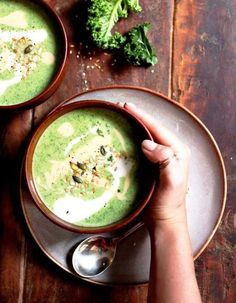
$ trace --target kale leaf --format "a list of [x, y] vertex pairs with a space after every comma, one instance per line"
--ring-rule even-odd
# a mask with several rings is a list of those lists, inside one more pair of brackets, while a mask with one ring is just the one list
[[127, 38], [123, 36], [119, 33], [115, 32], [113, 36], [111, 32], [114, 26], [120, 18], [128, 18], [128, 11], [139, 12], [141, 11], [141, 7], [139, 4], [139, 0], [91, 0], [89, 6], [88, 11], [88, 15], [87, 28], [91, 35], [92, 39], [96, 46], [104, 49], [108, 49], [112, 50], [119, 49], [124, 43]]
[[126, 41], [123, 50], [126, 61], [134, 65], [155, 65], [158, 61], [155, 50], [151, 45], [146, 35], [150, 27], [150, 23], [144, 23], [133, 28], [125, 35]]

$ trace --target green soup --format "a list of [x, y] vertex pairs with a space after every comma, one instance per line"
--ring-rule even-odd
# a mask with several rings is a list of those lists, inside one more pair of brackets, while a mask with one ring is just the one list
[[95, 108], [74, 110], [55, 120], [40, 137], [35, 149], [33, 159], [33, 177], [37, 191], [42, 200], [50, 210], [65, 221], [81, 226], [94, 227], [107, 225], [126, 217], [136, 206], [140, 185], [140, 146], [137, 142], [134, 135], [134, 129], [124, 117], [114, 111]]
[[0, 0], [0, 105], [12, 105], [24, 102], [31, 99], [41, 93], [49, 84], [52, 80], [58, 67], [59, 54], [60, 52], [58, 40], [52, 20], [41, 7], [31, 1]]

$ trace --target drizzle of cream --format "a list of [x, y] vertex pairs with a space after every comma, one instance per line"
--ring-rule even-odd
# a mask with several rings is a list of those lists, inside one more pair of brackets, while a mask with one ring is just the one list
[[[7, 42], [11, 41], [13, 39], [19, 39], [23, 37], [27, 37], [28, 38], [35, 44], [43, 42], [48, 36], [47, 31], [43, 29], [38, 29], [40, 30], [19, 31], [0, 31], [0, 40]], [[0, 96], [3, 95], [8, 88], [20, 82], [21, 80], [21, 66], [18, 62], [18, 67], [13, 78], [6, 80], [0, 80]], [[0, 67], [1, 71], [3, 71], [9, 68], [8, 64], [13, 64], [14, 57], [14, 53], [12, 51], [12, 55], [11, 53], [6, 54], [2, 53], [0, 54], [3, 58], [0, 63]], [[5, 64], [4, 66], [2, 65]]]
[[24, 12], [19, 10], [11, 13], [10, 14], [3, 17], [0, 17], [0, 24], [1, 24], [18, 28], [26, 28], [28, 25], [25, 14]]
[[18, 83], [21, 81], [21, 76], [16, 76], [8, 80], [0, 80], [0, 96], [4, 94], [7, 88], [9, 88], [9, 87]]
[[125, 179], [123, 191], [119, 193], [118, 191], [117, 195], [118, 199], [122, 200], [123, 198], [124, 200], [125, 195], [127, 192], [129, 188], [131, 180], [130, 181], [130, 177], [126, 176], [128, 177]]
[[48, 35], [47, 31], [44, 29], [36, 29], [38, 30], [33, 30], [15, 31], [0, 31], [0, 40], [7, 42], [11, 41], [13, 39], [19, 39], [23, 37], [30, 39], [32, 42], [36, 44], [41, 43], [45, 40], [47, 39]]
[[[103, 192], [102, 196], [89, 200], [84, 200], [79, 197], [75, 197], [69, 194], [65, 194], [65, 196], [55, 201], [52, 211], [59, 217], [68, 222], [75, 223], [87, 218], [94, 214], [104, 207], [114, 196], [118, 196], [117, 191], [120, 186], [120, 177], [125, 177], [124, 189], [120, 195], [123, 198], [128, 189], [130, 182], [129, 174], [133, 165], [132, 161], [124, 157], [117, 159], [115, 164], [107, 169], [112, 174], [113, 178], [111, 186]], [[89, 143], [89, 145], [81, 146], [74, 153], [75, 158], [79, 157], [82, 162], [92, 157], [98, 146], [109, 144], [113, 138], [109, 135], [107, 136], [95, 136]], [[68, 163], [69, 159], [67, 157], [66, 161], [51, 161], [52, 166], [50, 172], [45, 173], [45, 178], [48, 189], [51, 187], [52, 183], [59, 175], [63, 175], [68, 169]], [[76, 144], [91, 133], [96, 135], [97, 127], [93, 127], [85, 134], [80, 136], [69, 142], [64, 153], [66, 156]], [[68, 127], [64, 125], [63, 131]], [[104, 187], [106, 182], [102, 179]], [[121, 135], [118, 135], [120, 140]]]
[[84, 200], [78, 197], [74, 197], [70, 195], [66, 195], [62, 198], [56, 200], [53, 207], [53, 211], [57, 216], [66, 221], [72, 223], [76, 223], [80, 221], [89, 217], [97, 212], [105, 206], [112, 198], [116, 194], [120, 184], [120, 177], [127, 177], [133, 165], [132, 161], [127, 161], [127, 159], [122, 158], [117, 161], [116, 169], [112, 168], [108, 169], [113, 176], [112, 186], [99, 197], [89, 200]]
[[76, 138], [69, 142], [69, 143], [64, 152], [64, 155], [67, 155], [73, 147], [75, 145], [81, 141], [81, 140], [89, 135], [89, 133], [95, 134], [97, 130], [97, 127], [94, 127], [90, 129], [89, 132]]
[[3, 50], [0, 54], [0, 73], [5, 71], [6, 70], [11, 70], [11, 67], [15, 62], [16, 55], [8, 49], [3, 49]]

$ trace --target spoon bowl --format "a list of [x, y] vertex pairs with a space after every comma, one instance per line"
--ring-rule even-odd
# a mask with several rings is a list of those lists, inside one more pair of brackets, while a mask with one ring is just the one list
[[73, 267], [77, 274], [83, 277], [87, 277], [87, 278], [95, 276], [102, 273], [113, 263], [116, 253], [117, 248], [117, 244], [126, 237], [135, 231], [142, 226], [143, 226], [143, 222], [139, 222], [120, 237], [114, 237], [114, 238], [97, 235], [87, 238], [80, 243], [75, 250], [72, 257], [72, 263]]
[[110, 238], [106, 238], [101, 236], [93, 236], [88, 238], [81, 242], [74, 252], [72, 260], [72, 263], [75, 270], [79, 275], [85, 277], [89, 277], [97, 275], [101, 273], [107, 269], [112, 263], [115, 257], [116, 251], [117, 241]]

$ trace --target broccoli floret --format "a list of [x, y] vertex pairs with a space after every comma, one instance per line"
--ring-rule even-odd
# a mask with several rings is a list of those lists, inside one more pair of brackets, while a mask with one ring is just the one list
[[123, 50], [125, 59], [131, 64], [136, 65], [155, 65], [158, 61], [155, 50], [151, 45], [146, 35], [146, 34], [150, 27], [150, 23], [144, 23], [133, 28], [125, 35], [126, 41], [125, 45]]
[[128, 11], [131, 10], [135, 12], [141, 12], [141, 7], [139, 4], [139, 0], [91, 0], [88, 10], [88, 15], [87, 28], [91, 35], [93, 42], [100, 48], [113, 50], [118, 49], [123, 45], [126, 39], [126, 38], [116, 31], [113, 36], [111, 32], [113, 27], [117, 23], [120, 18], [128, 18]]

